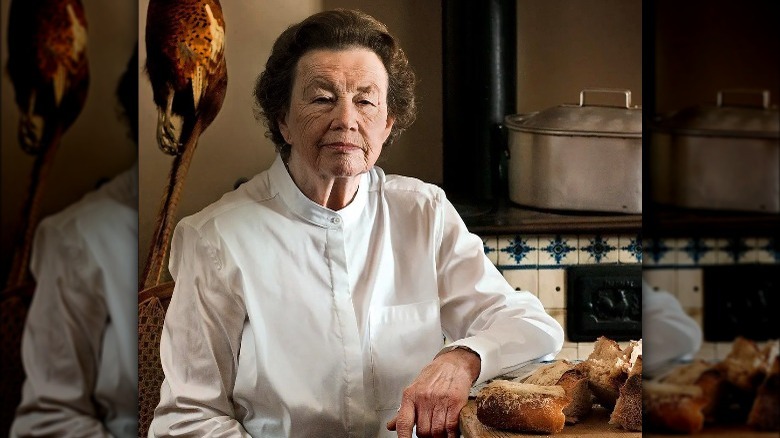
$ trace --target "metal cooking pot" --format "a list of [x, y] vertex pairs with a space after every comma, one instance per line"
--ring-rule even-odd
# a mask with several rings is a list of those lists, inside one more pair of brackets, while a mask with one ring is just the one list
[[[768, 90], [722, 90], [717, 93], [715, 105], [688, 108], [660, 118], [654, 127], [651, 156], [653, 199], [660, 203], [690, 208], [780, 213], [780, 116], [777, 107], [770, 107], [770, 94]], [[725, 103], [726, 98], [734, 100], [738, 94], [756, 100], [747, 106]]]
[[[505, 123], [509, 131], [508, 183], [510, 200], [521, 205], [547, 209], [636, 213], [642, 212], [642, 117], [641, 106], [631, 106], [631, 91], [611, 89], [587, 89], [580, 92], [579, 104], [564, 104], [535, 113], [506, 116]], [[586, 95], [594, 93], [618, 93], [625, 98], [625, 105], [613, 106], [585, 104]]]

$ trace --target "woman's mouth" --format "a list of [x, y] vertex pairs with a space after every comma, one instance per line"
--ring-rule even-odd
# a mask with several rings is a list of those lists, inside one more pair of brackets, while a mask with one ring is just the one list
[[349, 152], [362, 149], [357, 145], [352, 143], [342, 142], [333, 142], [327, 143], [322, 145], [321, 147], [340, 152]]

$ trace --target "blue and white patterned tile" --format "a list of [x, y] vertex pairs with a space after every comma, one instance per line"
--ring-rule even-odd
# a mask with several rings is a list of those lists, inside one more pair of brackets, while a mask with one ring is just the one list
[[528, 291], [538, 297], [538, 271], [535, 269], [506, 269], [502, 271], [502, 273], [507, 282], [516, 290]]
[[689, 238], [682, 238], [678, 240], [676, 252], [677, 256], [676, 265], [681, 266], [706, 265], [719, 263], [719, 239], [693, 237]]
[[757, 258], [759, 263], [768, 263], [766, 264], [780, 263], [780, 238], [767, 238], [765, 237], [756, 239], [756, 247], [758, 254]]
[[566, 293], [565, 274], [565, 270], [561, 269], [540, 269], [538, 272], [539, 298], [545, 309], [561, 309], [565, 308], [565, 297]]
[[745, 252], [739, 259], [736, 263], [743, 264], [754, 264], [759, 262], [759, 254], [760, 250], [757, 246], [758, 238], [754, 237], [745, 237], [744, 240], [747, 247]]
[[643, 257], [643, 265], [649, 266], [664, 265], [675, 265], [677, 262], [677, 240], [668, 238], [651, 238], [646, 240], [643, 248], [644, 252]]
[[619, 246], [618, 260], [620, 263], [631, 264], [637, 264], [642, 263], [643, 255], [642, 239], [641, 234], [638, 234], [633, 236], [629, 235], [620, 235], [618, 238], [618, 248]]
[[538, 237], [527, 235], [507, 235], [498, 237], [498, 257], [497, 262], [499, 266], [510, 266], [531, 268], [535, 268], [538, 264]]
[[676, 276], [677, 282], [676, 291], [676, 295], [682, 307], [686, 309], [696, 308], [701, 309], [703, 306], [703, 269], [679, 269]]
[[498, 242], [498, 237], [494, 235], [492, 236], [479, 236], [482, 240], [483, 244], [483, 249], [485, 254], [494, 266], [498, 264], [498, 248], [497, 250]]
[[751, 250], [751, 246], [755, 246], [755, 239], [752, 239], [752, 242], [745, 238], [737, 237], [724, 239], [719, 239], [720, 249], [718, 256], [718, 264], [731, 264], [754, 263], [758, 263], [758, 253]]
[[581, 235], [578, 240], [579, 260], [579, 264], [610, 264], [618, 262], [618, 250], [619, 246], [618, 237], [613, 235], [604, 235], [599, 234], [595, 235]]
[[538, 237], [539, 257], [539, 265], [553, 267], [557, 266], [561, 267], [578, 263], [578, 237], [575, 235], [544, 235]]

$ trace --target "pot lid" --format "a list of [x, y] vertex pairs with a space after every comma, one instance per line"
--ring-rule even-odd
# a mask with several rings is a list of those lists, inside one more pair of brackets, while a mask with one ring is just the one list
[[[554, 135], [578, 136], [635, 137], [640, 138], [642, 134], [642, 112], [640, 106], [631, 106], [631, 91], [620, 89], [585, 89], [580, 92], [580, 104], [564, 104], [535, 113], [506, 116], [505, 123], [511, 129], [526, 132]], [[607, 93], [618, 93], [625, 96], [625, 106], [609, 106], [585, 104], [585, 94], [594, 92]]]
[[[762, 138], [778, 138], [780, 134], [780, 113], [777, 107], [770, 107], [770, 94], [768, 90], [740, 90], [724, 90], [718, 91], [715, 105], [691, 107], [673, 113], [665, 118], [661, 118], [657, 125], [660, 130], [667, 130], [687, 135]], [[725, 102], [726, 96], [734, 96], [738, 94], [761, 96], [761, 103], [750, 105], [730, 103]]]

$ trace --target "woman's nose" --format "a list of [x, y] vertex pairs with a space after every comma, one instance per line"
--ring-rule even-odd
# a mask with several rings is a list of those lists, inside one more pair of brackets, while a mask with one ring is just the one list
[[348, 99], [339, 99], [334, 109], [333, 120], [331, 124], [331, 129], [342, 130], [357, 130], [357, 125], [358, 111], [354, 104]]

